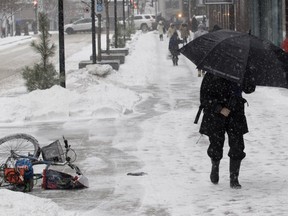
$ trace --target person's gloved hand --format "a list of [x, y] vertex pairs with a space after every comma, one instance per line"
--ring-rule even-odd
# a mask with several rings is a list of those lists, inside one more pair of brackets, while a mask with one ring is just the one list
[[221, 109], [220, 114], [225, 115], [223, 116], [228, 117], [229, 113], [230, 115], [230, 110], [227, 108], [225, 107]]

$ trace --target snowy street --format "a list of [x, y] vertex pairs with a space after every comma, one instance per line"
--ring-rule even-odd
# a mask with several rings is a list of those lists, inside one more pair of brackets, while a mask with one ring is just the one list
[[[199, 105], [199, 93], [202, 77], [198, 77], [196, 67], [186, 58], [180, 55], [179, 66], [173, 66], [172, 60], [168, 58], [168, 38], [164, 35], [164, 41], [160, 41], [157, 31], [144, 34], [138, 32], [128, 45], [130, 53], [118, 70], [104, 78], [94, 77], [84, 69], [73, 68], [67, 72], [67, 90], [56, 86], [48, 90], [27, 93], [19, 75], [16, 81], [11, 78], [1, 81], [0, 98], [1, 109], [0, 130], [1, 137], [14, 133], [27, 133], [39, 140], [40, 144], [45, 145], [65, 135], [77, 152], [78, 158], [76, 163], [89, 179], [90, 188], [76, 191], [60, 191], [42, 190], [39, 185], [30, 193], [24, 194], [0, 189], [0, 215], [10, 215], [65, 216], [191, 216], [217, 216], [221, 215], [236, 216], [286, 216], [288, 209], [288, 174], [287, 170], [288, 160], [287, 145], [288, 111], [288, 89], [264, 87], [257, 87], [256, 92], [250, 95], [244, 95], [250, 105], [245, 107], [250, 132], [244, 136], [247, 156], [242, 163], [239, 179], [242, 185], [242, 190], [232, 190], [229, 184], [228, 145], [226, 140], [224, 157], [220, 165], [220, 180], [218, 185], [213, 185], [210, 181], [210, 160], [206, 153], [209, 142], [206, 136], [201, 136], [198, 131], [200, 123], [193, 124]], [[86, 46], [78, 53], [68, 58], [65, 64], [74, 65], [91, 55], [91, 46]], [[127, 175], [129, 173], [143, 173], [139, 176]]]

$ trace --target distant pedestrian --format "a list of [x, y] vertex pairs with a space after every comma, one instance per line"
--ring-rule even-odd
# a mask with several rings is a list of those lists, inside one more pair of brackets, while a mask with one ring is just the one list
[[163, 36], [165, 27], [162, 21], [159, 21], [158, 26], [157, 24], [157, 28], [159, 35], [160, 41], [163, 41]]
[[182, 39], [181, 41], [178, 35], [177, 31], [175, 31], [173, 35], [171, 37], [169, 41], [169, 51], [171, 52], [173, 64], [174, 66], [178, 66], [178, 60], [179, 60], [178, 56], [180, 55], [179, 48], [179, 44], [184, 42], [183, 41]]
[[1, 38], [5, 38], [6, 36], [6, 31], [5, 27], [1, 27]]
[[203, 15], [202, 22], [201, 22], [205, 27], [206, 29], [207, 25], [207, 20], [205, 15]]
[[179, 30], [180, 30], [180, 34], [182, 39], [183, 39], [183, 43], [186, 44], [187, 42], [187, 40], [190, 35], [189, 28], [188, 30], [188, 25], [186, 23], [182, 23]]
[[20, 23], [16, 21], [15, 28], [15, 36], [20, 36], [21, 34], [21, 27]]
[[5, 19], [2, 23], [1, 30], [1, 37], [4, 38], [6, 37], [6, 22]]
[[23, 31], [24, 29], [24, 35], [27, 36], [29, 35], [29, 32], [28, 23], [29, 22], [25, 23], [24, 27]]
[[[201, 37], [200, 36], [205, 34], [209, 32], [207, 31], [205, 25], [201, 23], [201, 24], [198, 25], [198, 29], [194, 34], [194, 38], [192, 39], [196, 39], [197, 37]], [[205, 72], [202, 70], [198, 69], [198, 77], [202, 77], [200, 76], [204, 75]]]
[[169, 38], [173, 37], [172, 36], [176, 31], [176, 27], [173, 22], [172, 24], [171, 22], [170, 26], [167, 31], [167, 37]]
[[191, 29], [194, 34], [198, 29], [198, 25], [199, 25], [197, 20], [195, 16], [195, 14], [192, 18], [191, 25]]

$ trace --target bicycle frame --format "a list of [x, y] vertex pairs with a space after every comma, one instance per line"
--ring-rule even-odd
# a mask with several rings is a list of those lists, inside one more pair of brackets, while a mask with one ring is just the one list
[[32, 166], [41, 164], [46, 165], [46, 169], [47, 169], [51, 166], [63, 166], [67, 165], [71, 168], [75, 170], [78, 175], [82, 175], [82, 173], [80, 169], [75, 165], [70, 162], [71, 159], [68, 157], [67, 156], [68, 153], [71, 149], [69, 145], [65, 143], [65, 162], [59, 162], [44, 160], [30, 156], [19, 155], [12, 150], [11, 151], [10, 150], [11, 154], [8, 158], [5, 164], [12, 159], [15, 160], [22, 158], [24, 159], [28, 159], [32, 162]]
[[[81, 180], [86, 184], [83, 184], [84, 187], [88, 187], [88, 180], [82, 173], [78, 166], [74, 165], [69, 156], [68, 158], [68, 153], [70, 150], [74, 152], [76, 156], [76, 154], [74, 150], [68, 145], [68, 141], [63, 137], [64, 138], [65, 148], [65, 154], [64, 152], [65, 157], [65, 161], [63, 162], [54, 161], [50, 160], [45, 160], [42, 155], [42, 158], [30, 156], [22, 155], [18, 154], [12, 150], [10, 151], [10, 155], [7, 159], [4, 164], [1, 165], [1, 169], [6, 170], [9, 166], [13, 167], [15, 165], [15, 161], [19, 160], [20, 159], [27, 159], [32, 162], [32, 167], [36, 165], [45, 165], [45, 167], [43, 171], [43, 173], [33, 174], [33, 180], [36, 180], [42, 178], [44, 183], [44, 177], [43, 179], [44, 172], [46, 175], [46, 173], [51, 166], [68, 166], [72, 169], [76, 171], [76, 173], [80, 178], [76, 177], [76, 180], [79, 179], [79, 183], [82, 184], [82, 182], [80, 182], [81, 177], [85, 180]], [[40, 154], [43, 153], [41, 147], [40, 149]], [[4, 182], [0, 182], [0, 187], [1, 185]], [[76, 159], [76, 157], [75, 158], [74, 162]], [[71, 174], [66, 174], [69, 175]], [[43, 182], [42, 185], [43, 187]]]

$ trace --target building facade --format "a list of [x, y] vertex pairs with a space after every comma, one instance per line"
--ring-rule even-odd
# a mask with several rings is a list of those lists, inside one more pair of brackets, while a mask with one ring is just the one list
[[[191, 15], [196, 15], [205, 13], [208, 18], [210, 29], [216, 24], [226, 29], [230, 29], [243, 32], [250, 32], [254, 35], [264, 39], [268, 39], [277, 45], [280, 45], [285, 34], [288, 24], [288, 19], [287, 15], [288, 11], [287, 6], [288, 1], [286, 0], [238, 0], [190, 0], [192, 5], [191, 10]], [[206, 10], [203, 12], [203, 7]]]
[[283, 13], [282, 7], [283, 9], [286, 3], [281, 0], [256, 0], [252, 1], [248, 1], [249, 14], [250, 20], [251, 33], [261, 38], [271, 40], [275, 45], [280, 45], [283, 39], [283, 33], [286, 29], [283, 23], [285, 23], [285, 12]]

